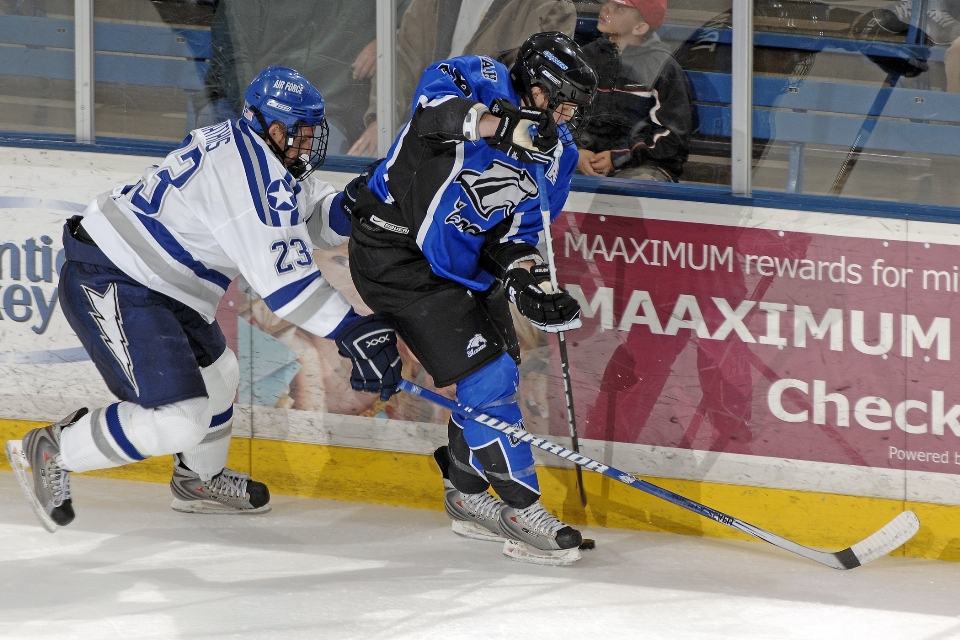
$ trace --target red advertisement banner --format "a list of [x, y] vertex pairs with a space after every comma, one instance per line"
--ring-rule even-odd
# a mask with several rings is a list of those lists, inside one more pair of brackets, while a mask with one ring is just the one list
[[[960, 473], [960, 384], [957, 380], [952, 322], [960, 308], [960, 259], [954, 246], [627, 217], [563, 213], [552, 228], [561, 284], [582, 300], [585, 327], [567, 335], [581, 437], [618, 442], [943, 473]], [[566, 433], [562, 393], [556, 381], [551, 385], [551, 433]], [[553, 377], [560, 374], [555, 341], [551, 342]]]

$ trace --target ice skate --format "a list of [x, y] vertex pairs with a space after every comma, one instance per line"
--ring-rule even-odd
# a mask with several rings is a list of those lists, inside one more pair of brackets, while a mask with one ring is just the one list
[[249, 475], [226, 468], [207, 482], [202, 481], [198, 474], [189, 469], [181, 460], [179, 455], [174, 454], [174, 472], [169, 486], [174, 497], [171, 507], [175, 510], [186, 513], [241, 514], [265, 513], [271, 510], [269, 491], [265, 484], [252, 480]]
[[522, 510], [506, 506], [500, 511], [500, 526], [507, 539], [502, 552], [512, 559], [522, 562], [549, 565], [567, 565], [575, 563], [581, 559], [579, 548], [582, 541], [580, 532], [560, 521], [544, 509], [539, 501]]
[[499, 514], [504, 505], [499, 499], [487, 492], [475, 494], [462, 494], [445, 479], [445, 493], [444, 497], [445, 509], [452, 520], [452, 529], [455, 534], [470, 539], [500, 542], [506, 541], [499, 524]]
[[498, 522], [500, 509], [504, 506], [502, 502], [488, 492], [473, 494], [464, 494], [455, 488], [448, 476], [448, 470], [450, 463], [448, 448], [444, 446], [435, 450], [434, 457], [443, 476], [445, 510], [452, 521], [452, 529], [455, 534], [470, 539], [503, 542], [504, 538]]
[[62, 429], [74, 423], [87, 413], [87, 409], [83, 408], [71, 414], [59, 422], [52, 425], [27, 432], [21, 440], [11, 440], [6, 443], [5, 452], [27, 500], [43, 527], [51, 533], [73, 521], [75, 515], [72, 505], [69, 481], [69, 472], [60, 466], [60, 437]]

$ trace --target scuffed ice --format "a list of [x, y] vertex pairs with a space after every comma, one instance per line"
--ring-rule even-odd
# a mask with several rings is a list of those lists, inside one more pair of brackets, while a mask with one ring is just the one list
[[179, 514], [169, 509], [170, 495], [165, 485], [74, 477], [75, 523], [52, 536], [41, 529], [23, 500], [11, 472], [0, 472], [0, 594], [4, 615], [1, 637], [138, 638], [495, 638], [506, 634], [523, 638], [768, 639], [910, 639], [960, 637], [960, 604], [955, 596], [960, 564], [886, 556], [854, 572], [835, 572], [765, 545], [622, 530], [586, 529], [598, 545], [575, 566], [560, 568], [518, 564], [501, 556], [500, 545], [454, 537], [444, 513], [277, 496], [273, 512], [265, 516], [220, 518]]

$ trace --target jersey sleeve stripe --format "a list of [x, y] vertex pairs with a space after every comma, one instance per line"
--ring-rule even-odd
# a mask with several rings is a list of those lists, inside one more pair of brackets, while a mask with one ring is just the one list
[[171, 268], [167, 260], [144, 236], [134, 225], [132, 220], [126, 217], [109, 194], [105, 194], [98, 199], [98, 207], [104, 218], [117, 235], [131, 248], [133, 252], [152, 273], [172, 287], [208, 304], [215, 309], [226, 288], [200, 279], [194, 274], [188, 275]]
[[300, 223], [301, 219], [299, 210], [300, 204], [299, 196], [302, 190], [302, 189], [298, 182], [293, 181], [289, 171], [285, 177], [288, 183], [292, 182], [291, 187], [294, 197], [298, 201], [298, 206], [293, 209], [290, 213], [291, 214], [290, 225], [295, 226]]
[[269, 169], [258, 145], [252, 138], [254, 134], [245, 123], [241, 122], [237, 126], [235, 132], [237, 147], [244, 169], [251, 197], [259, 218], [265, 225], [279, 227], [280, 223], [279, 216], [270, 210], [265, 194], [269, 182], [265, 182], [264, 177], [269, 177]]
[[273, 311], [280, 309], [288, 304], [303, 293], [312, 283], [321, 277], [320, 271], [315, 272], [299, 280], [284, 286], [264, 298], [265, 303]]
[[454, 163], [444, 181], [434, 196], [429, 206], [424, 220], [421, 224], [416, 240], [418, 246], [423, 250], [426, 239], [433, 226], [433, 219], [442, 199], [450, 185], [463, 167], [464, 161], [464, 144], [457, 144], [455, 150], [456, 150]]
[[356, 313], [352, 306], [349, 311], [331, 331], [323, 337], [334, 339], [341, 330], [350, 325], [359, 318], [363, 317]]
[[[297, 325], [302, 326], [316, 316], [328, 302], [338, 292], [327, 281], [321, 281], [316, 288], [299, 304], [288, 312], [283, 313], [284, 319]], [[335, 319], [339, 322], [343, 318], [339, 317]]]
[[226, 290], [231, 281], [227, 276], [213, 269], [207, 267], [193, 257], [158, 220], [137, 212], [137, 217], [158, 244], [179, 263], [190, 269], [200, 278]]
[[272, 181], [268, 162], [263, 149], [260, 145], [253, 143], [252, 149], [256, 159], [256, 165], [258, 169], [256, 176], [256, 181], [259, 188], [255, 197], [259, 197], [261, 205], [267, 213], [268, 225], [276, 227], [284, 226], [284, 222], [281, 218], [281, 213], [269, 206], [269, 200], [267, 195], [267, 191]]

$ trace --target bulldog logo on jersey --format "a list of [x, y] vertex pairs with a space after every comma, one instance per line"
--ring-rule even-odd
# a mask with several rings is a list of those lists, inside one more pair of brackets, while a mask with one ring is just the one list
[[452, 225], [463, 233], [475, 236], [482, 234], [483, 230], [480, 226], [470, 222], [468, 219], [461, 216], [460, 212], [467, 204], [458, 198], [455, 207], [455, 211], [450, 213], [445, 219], [445, 223]]
[[462, 170], [457, 179], [475, 209], [485, 220], [489, 220], [496, 212], [501, 211], [505, 217], [511, 214], [521, 202], [538, 196], [538, 188], [535, 180], [526, 169], [510, 165], [495, 159], [492, 164], [486, 171], [480, 172], [468, 169]]

